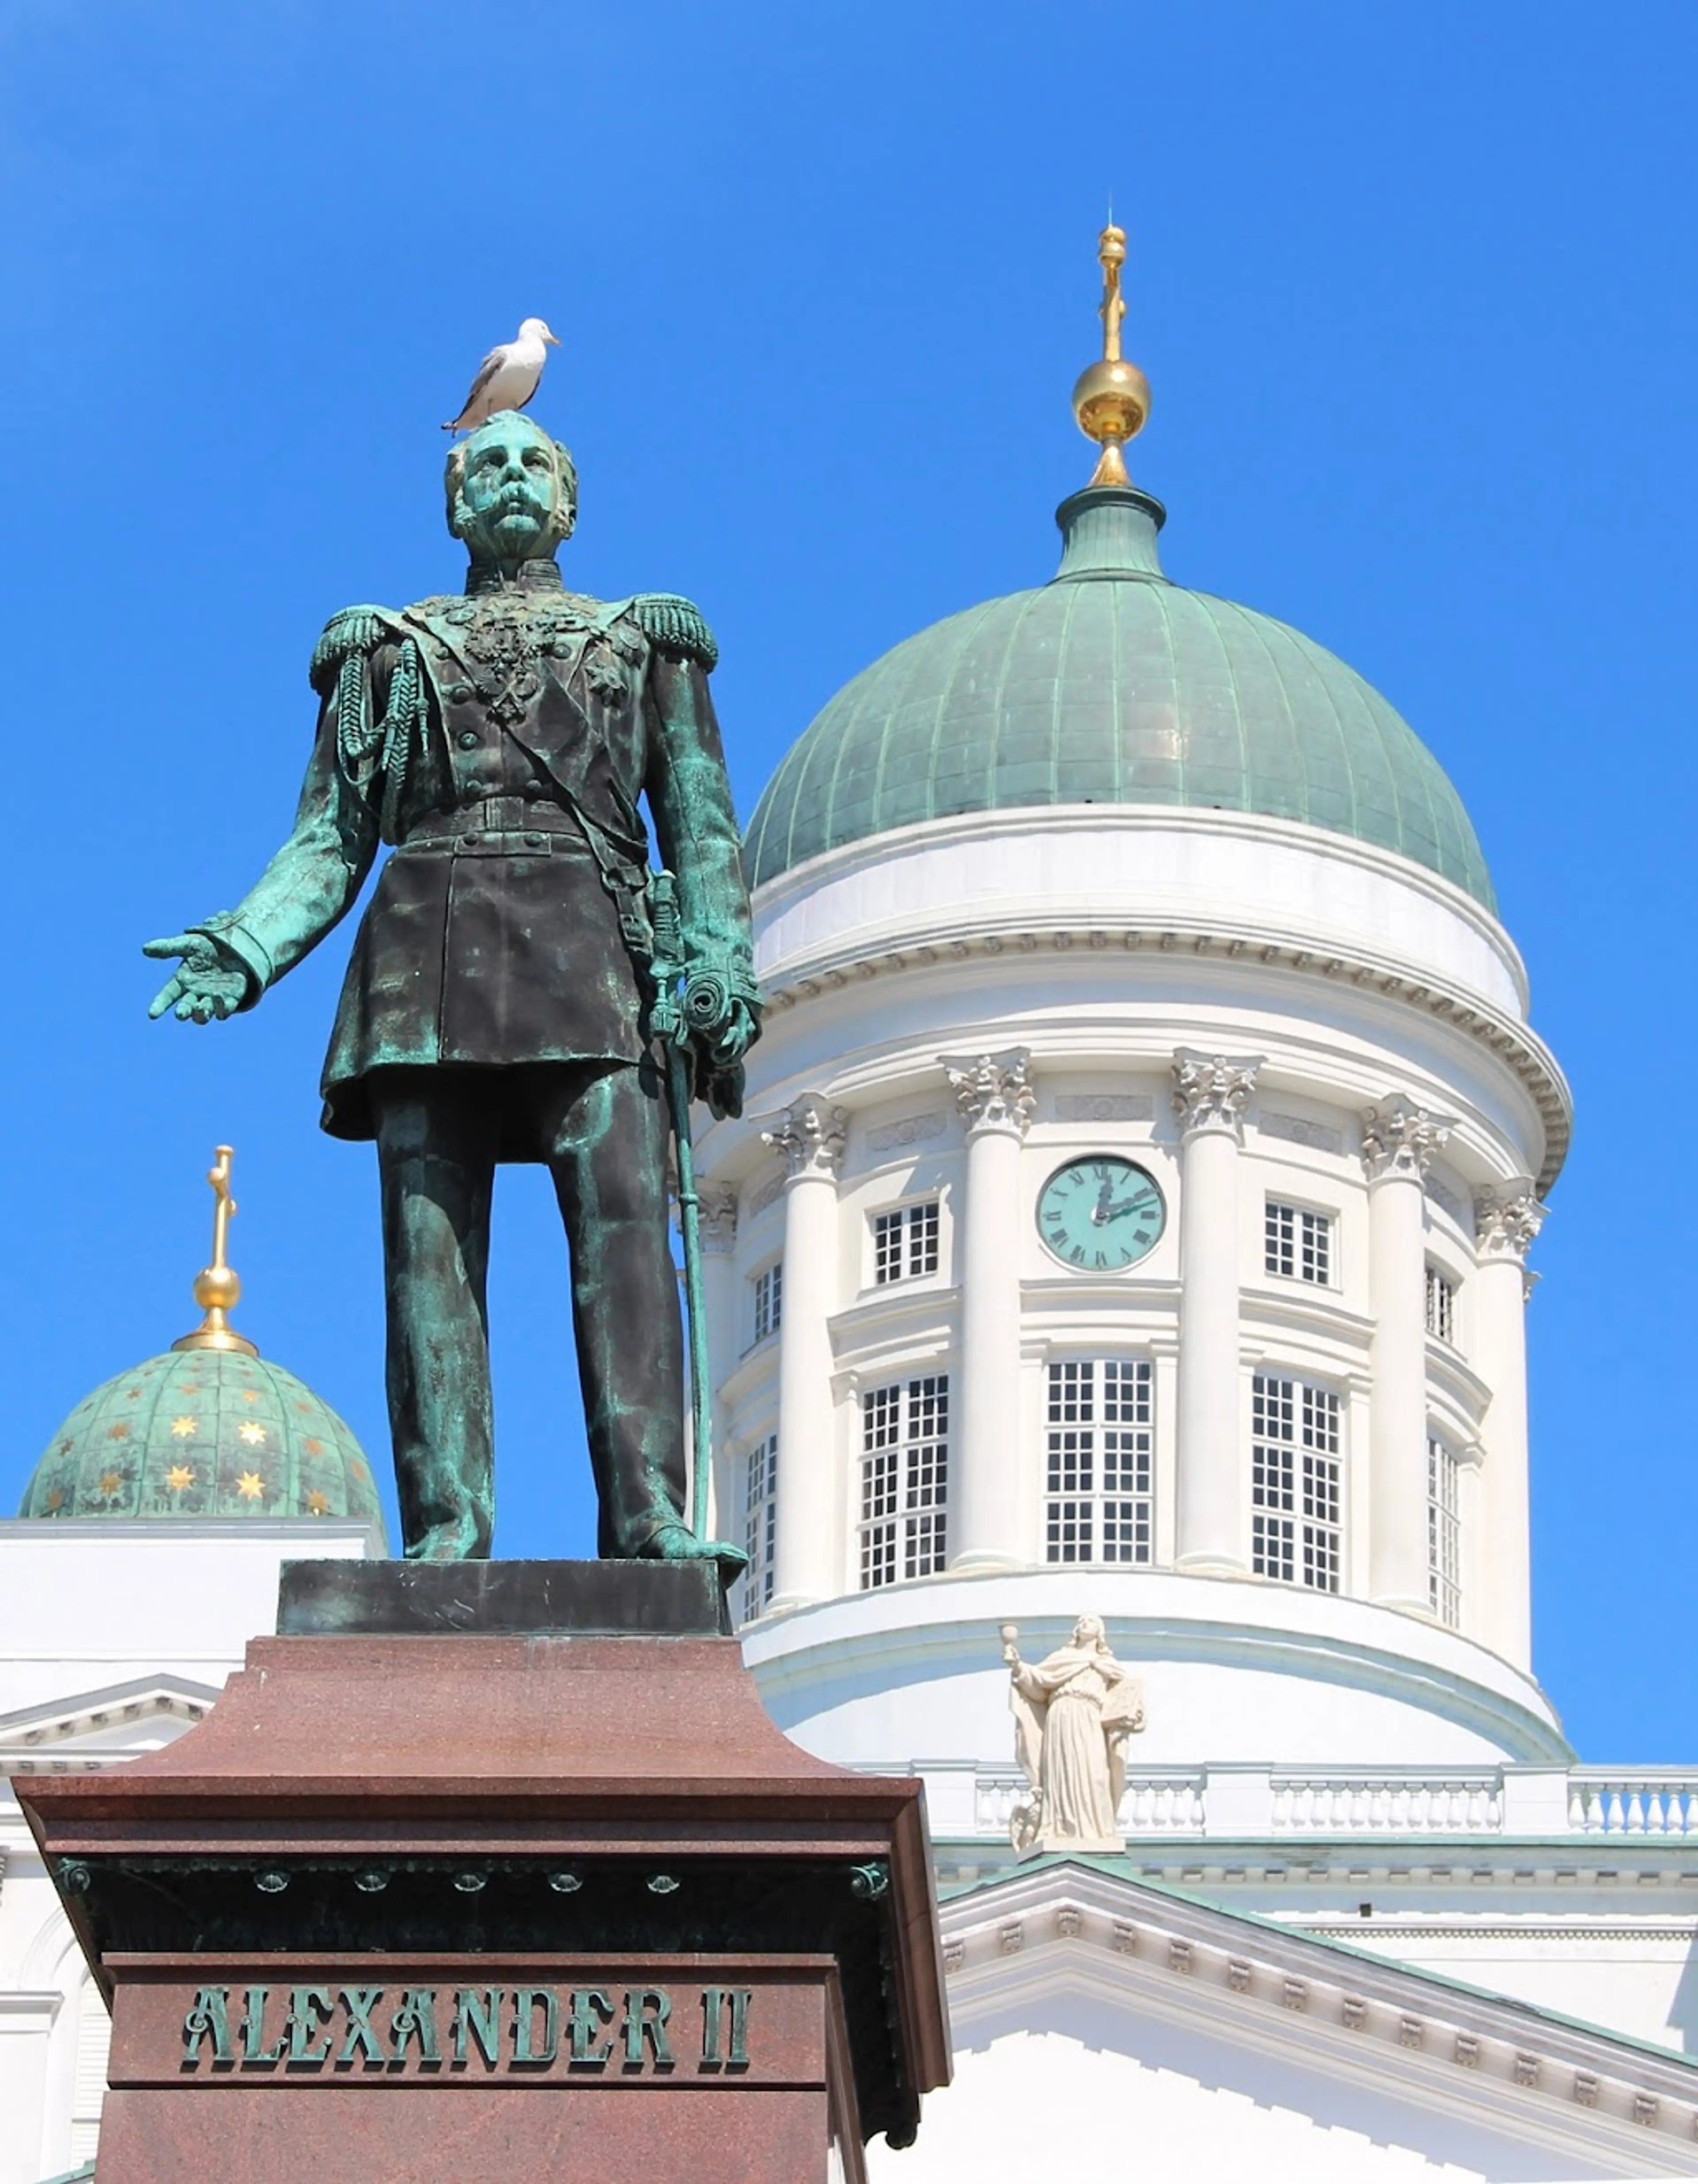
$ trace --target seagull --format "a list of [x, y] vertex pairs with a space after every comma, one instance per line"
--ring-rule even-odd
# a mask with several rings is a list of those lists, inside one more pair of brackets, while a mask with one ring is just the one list
[[530, 316], [522, 321], [514, 341], [492, 348], [482, 363], [458, 416], [442, 426], [450, 432], [471, 431], [500, 410], [525, 408], [535, 394], [543, 372], [546, 345], [560, 345], [543, 320]]

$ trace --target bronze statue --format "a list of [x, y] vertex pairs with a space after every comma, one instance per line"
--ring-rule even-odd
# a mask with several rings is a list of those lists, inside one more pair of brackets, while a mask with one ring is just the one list
[[465, 595], [430, 598], [402, 610], [356, 606], [332, 618], [312, 659], [320, 722], [292, 833], [242, 903], [145, 950], [181, 961], [151, 1007], [202, 1023], [250, 1006], [346, 915], [385, 843], [392, 846], [354, 946], [323, 1072], [323, 1127], [334, 1136], [376, 1140], [381, 1187], [387, 1314], [387, 1389], [406, 1555], [434, 1560], [487, 1556], [493, 1532], [493, 1438], [485, 1298], [491, 1192], [498, 1162], [542, 1162], [551, 1169], [571, 1251], [573, 1315], [604, 1556], [743, 1562], [738, 1549], [700, 1539], [687, 1523], [682, 1334], [667, 1223], [668, 1072], [654, 1042], [652, 880], [638, 798], [645, 796], [665, 867], [671, 975], [687, 981], [683, 1014], [667, 1005], [693, 1091], [720, 1113], [739, 1111], [744, 1054], [760, 1030], [740, 844], [708, 682], [717, 648], [688, 600], [655, 593], [607, 604], [565, 590], [554, 555], [575, 526], [576, 476], [569, 453], [526, 418], [504, 410], [455, 447], [447, 466], [448, 526], [470, 553]]

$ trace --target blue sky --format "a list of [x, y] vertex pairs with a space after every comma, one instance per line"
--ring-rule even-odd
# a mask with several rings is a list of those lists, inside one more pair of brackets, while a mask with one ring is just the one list
[[[1131, 235], [1127, 340], [1155, 388], [1136, 474], [1167, 501], [1169, 573], [1295, 621], [1381, 686], [1437, 751], [1469, 803], [1580, 1115], [1531, 1307], [1538, 1665], [1584, 1757], [1698, 1760], [1683, 1602], [1697, 1535], [1689, 1327], [1696, 1301], [1682, 1179], [1692, 1139], [1692, 424], [1695, 12], [1672, 5], [1250, 3], [1077, 13], [993, 0], [778, 7], [286, 0], [238, 9], [203, 0], [9, 0], [0, 20], [0, 413], [8, 420], [10, 849], [0, 868], [7, 944], [7, 1376], [0, 1505], [79, 1395], [192, 1324], [187, 1283], [205, 1254], [209, 1146], [237, 1143], [245, 1325], [385, 1449], [372, 1158], [316, 1132], [316, 1073], [345, 952], [337, 939], [242, 1022], [206, 1031], [148, 1023], [142, 940], [236, 899], [286, 827], [311, 726], [305, 660], [325, 616], [351, 599], [404, 599], [457, 580], [439, 510], [440, 432], [482, 348], [536, 311], [564, 336], [537, 415], [574, 444], [584, 485], [571, 580], [602, 593], [676, 588], [702, 600], [723, 646], [716, 688], [744, 814], [788, 744], [847, 677], [913, 628], [1052, 570], [1052, 507], [1088, 470], [1066, 398], [1095, 339], [1094, 241], [1109, 193]], [[557, 1234], [540, 1174], [503, 1178], [493, 1281], [504, 1552], [588, 1552], [593, 1539]]]

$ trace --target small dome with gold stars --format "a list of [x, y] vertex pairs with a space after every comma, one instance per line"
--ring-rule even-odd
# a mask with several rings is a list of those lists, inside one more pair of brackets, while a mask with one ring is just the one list
[[352, 1518], [384, 1528], [370, 1465], [346, 1423], [292, 1373], [260, 1357], [251, 1341], [229, 1326], [228, 1313], [240, 1297], [240, 1281], [225, 1262], [225, 1230], [235, 1206], [229, 1194], [230, 1150], [221, 1146], [209, 1178], [216, 1195], [214, 1260], [197, 1279], [194, 1293], [206, 1312], [202, 1325], [169, 1350], [107, 1381], [78, 1404], [48, 1444], [25, 1491], [19, 1513], [23, 1518]]

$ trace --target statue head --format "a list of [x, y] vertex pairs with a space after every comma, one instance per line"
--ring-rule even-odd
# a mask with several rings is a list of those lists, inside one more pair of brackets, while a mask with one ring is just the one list
[[1077, 1649], [1105, 1652], [1108, 1650], [1105, 1625], [1102, 1618], [1095, 1615], [1088, 1615], [1079, 1618], [1074, 1626], [1072, 1641], [1072, 1646]]
[[576, 523], [577, 476], [569, 450], [517, 411], [499, 411], [452, 449], [445, 475], [448, 526], [452, 534], [465, 543], [473, 562], [509, 567], [527, 560], [549, 558], [571, 533]]

